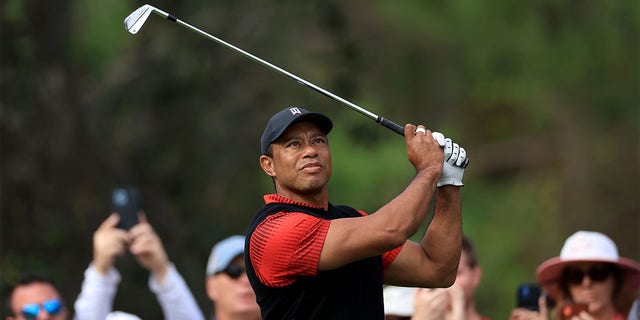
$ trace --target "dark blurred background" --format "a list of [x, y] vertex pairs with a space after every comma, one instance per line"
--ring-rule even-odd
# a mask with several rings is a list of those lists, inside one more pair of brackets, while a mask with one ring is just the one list
[[[495, 319], [505, 319], [513, 306], [518, 283], [534, 281], [534, 269], [545, 259], [558, 255], [564, 239], [577, 230], [596, 230], [612, 236], [622, 255], [640, 261], [639, 2], [635, 1], [421, 1], [162, 1], [150, 3], [200, 28], [397, 123], [423, 123], [463, 144], [472, 160], [464, 178], [463, 229], [476, 243], [485, 275], [477, 294], [480, 313]], [[252, 215], [262, 205], [262, 195], [272, 191], [271, 181], [258, 169], [259, 137], [269, 116], [290, 104], [320, 111], [332, 117], [336, 126], [330, 136], [335, 170], [330, 187], [333, 202], [373, 212], [405, 187], [413, 173], [400, 137], [363, 116], [248, 59], [157, 16], [152, 16], [136, 36], [124, 30], [123, 19], [145, 2], [133, 1], [1, 0], [1, 172], [0, 275], [3, 288], [25, 270], [45, 271], [57, 280], [71, 305], [79, 292], [83, 272], [91, 260], [92, 234], [109, 213], [109, 195], [114, 186], [139, 186], [148, 217], [163, 240], [170, 257], [185, 278], [206, 315], [212, 310], [204, 290], [205, 265], [212, 245], [230, 234], [243, 233]], [[116, 263], [123, 277], [114, 307], [150, 319], [161, 319], [161, 310], [147, 286], [148, 275], [129, 254]]]

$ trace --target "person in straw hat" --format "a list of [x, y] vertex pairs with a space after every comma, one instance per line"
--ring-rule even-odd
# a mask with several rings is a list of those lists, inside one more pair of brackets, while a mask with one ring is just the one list
[[[559, 256], [544, 261], [536, 270], [536, 278], [547, 294], [556, 301], [557, 307], [551, 315], [551, 319], [557, 317], [566, 310], [565, 306], [571, 303], [587, 304], [587, 311], [571, 318], [583, 320], [621, 320], [626, 319], [628, 307], [635, 297], [640, 286], [640, 264], [632, 259], [620, 257], [615, 243], [607, 236], [601, 233], [592, 231], [578, 231], [566, 239]], [[540, 312], [531, 311], [523, 309], [514, 309], [509, 318], [513, 320], [532, 319], [547, 319], [547, 309], [544, 299], [540, 298]]]

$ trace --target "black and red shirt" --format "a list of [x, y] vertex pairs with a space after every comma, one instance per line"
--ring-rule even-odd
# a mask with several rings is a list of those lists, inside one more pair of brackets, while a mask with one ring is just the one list
[[266, 205], [256, 214], [247, 232], [247, 241], [245, 245], [247, 274], [256, 294], [261, 310], [263, 319], [384, 319], [382, 296], [382, 272], [391, 264], [403, 247], [399, 247], [382, 255], [353, 262], [333, 270], [319, 271], [317, 267], [322, 249], [332, 219], [363, 216], [367, 214], [346, 206], [335, 206], [329, 204], [328, 210], [292, 200], [275, 194], [264, 196]]

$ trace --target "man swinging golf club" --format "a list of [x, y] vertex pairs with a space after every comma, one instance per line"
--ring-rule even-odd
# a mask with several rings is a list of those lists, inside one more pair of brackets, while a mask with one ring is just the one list
[[[422, 126], [407, 124], [404, 129], [408, 159], [416, 170], [416, 175], [406, 188], [392, 200], [370, 215], [350, 207], [333, 205], [329, 200], [327, 187], [332, 171], [328, 134], [334, 125], [327, 116], [291, 106], [279, 112], [269, 120], [261, 139], [260, 165], [264, 172], [273, 179], [276, 193], [263, 196], [266, 205], [257, 212], [248, 230], [245, 248], [245, 266], [264, 319], [384, 319], [382, 292], [383, 283], [404, 286], [431, 287], [448, 287], [455, 281], [461, 248], [461, 189], [466, 151], [439, 133], [433, 133]], [[434, 216], [421, 241], [417, 243], [408, 240], [424, 222], [433, 193], [437, 190]]]
[[[383, 319], [382, 284], [424, 287], [446, 287], [454, 283], [461, 250], [461, 188], [464, 170], [469, 163], [465, 150], [442, 135], [411, 124], [402, 127], [260, 58], [209, 34], [155, 7], [144, 5], [125, 18], [124, 25], [127, 31], [136, 35], [150, 14], [154, 13], [239, 53], [370, 118], [405, 138], [408, 158], [416, 170], [416, 175], [404, 191], [371, 215], [346, 206], [334, 206], [329, 202], [327, 187], [332, 168], [327, 135], [334, 125], [326, 116], [295, 107], [285, 108], [270, 119], [261, 139], [260, 166], [273, 180], [276, 193], [264, 196], [266, 205], [258, 211], [248, 230], [245, 248], [245, 262], [248, 277], [255, 291], [263, 319]], [[431, 198], [437, 188], [437, 196], [433, 218], [420, 242], [407, 241], [425, 221]]]

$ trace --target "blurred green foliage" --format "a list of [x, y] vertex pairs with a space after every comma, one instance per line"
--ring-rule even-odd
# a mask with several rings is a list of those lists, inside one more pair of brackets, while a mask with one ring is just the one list
[[[530, 3], [502, 0], [487, 3], [461, 0], [445, 1], [200, 1], [184, 3], [161, 1], [151, 4], [399, 124], [421, 122], [461, 143], [468, 151], [472, 162], [464, 177], [463, 229], [476, 243], [485, 275], [478, 294], [478, 310], [494, 319], [506, 318], [514, 304], [517, 284], [534, 281], [535, 266], [558, 253], [565, 238], [579, 228], [606, 232], [616, 241], [623, 256], [640, 259], [640, 166], [639, 3], [635, 1], [538, 1]], [[330, 136], [335, 172], [329, 187], [333, 203], [353, 205], [371, 213], [402, 190], [414, 174], [400, 137], [358, 114], [236, 54], [157, 17], [151, 17], [137, 36], [128, 34], [121, 25], [124, 17], [144, 3], [59, 0], [52, 2], [6, 0], [1, 3], [1, 104], [2, 180], [0, 236], [0, 275], [3, 286], [15, 280], [21, 270], [43, 270], [57, 279], [70, 303], [78, 295], [83, 272], [91, 258], [91, 234], [108, 214], [110, 189], [122, 185], [138, 185], [142, 191], [146, 212], [205, 313], [212, 311], [204, 291], [204, 269], [211, 245], [232, 233], [244, 233], [248, 221], [274, 187], [257, 165], [259, 136], [269, 116], [289, 104], [324, 112], [334, 119], [335, 128]], [[117, 262], [123, 277], [114, 306], [148, 319], [161, 318], [161, 310], [147, 286], [147, 275], [128, 255]]]

